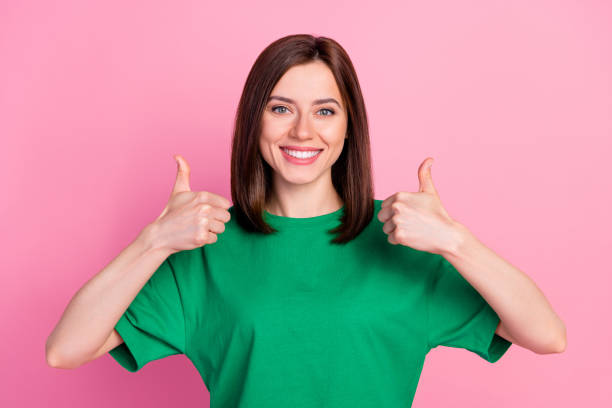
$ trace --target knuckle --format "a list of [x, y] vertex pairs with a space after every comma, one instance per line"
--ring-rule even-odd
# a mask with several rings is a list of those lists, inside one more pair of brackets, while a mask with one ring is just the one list
[[189, 201], [192, 202], [198, 202], [199, 200], [199, 194], [196, 192], [183, 192], [178, 194], [182, 194], [189, 198]]
[[211, 212], [212, 208], [212, 207], [210, 204], [206, 203], [201, 203], [199, 206], [199, 213], [202, 214], [208, 214]]
[[405, 230], [397, 228], [396, 227], [395, 233], [396, 234], [394, 234], [397, 240], [401, 240], [405, 238], [405, 234], [406, 234]]
[[196, 242], [199, 244], [205, 244], [208, 237], [208, 231], [204, 230], [203, 231], [199, 231], [197, 235], [196, 236]]

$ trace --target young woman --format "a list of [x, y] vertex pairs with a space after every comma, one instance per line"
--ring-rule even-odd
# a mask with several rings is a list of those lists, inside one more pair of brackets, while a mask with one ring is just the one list
[[108, 353], [128, 371], [137, 371], [152, 360], [184, 353], [197, 368], [210, 393], [211, 407], [410, 407], [427, 353], [439, 345], [467, 349], [493, 364], [515, 343], [539, 353], [561, 352], [565, 344], [565, 327], [531, 279], [480, 243], [467, 228], [451, 218], [441, 204], [430, 173], [431, 157], [419, 167], [420, 192], [399, 192], [383, 200], [374, 199], [366, 109], [354, 68], [344, 49], [330, 38], [295, 35], [276, 40], [262, 52], [249, 73], [238, 108], [232, 145], [231, 174], [232, 202], [211, 192], [192, 192], [189, 183], [190, 168], [184, 158], [177, 156], [178, 174], [171, 198], [161, 215], [144, 229], [128, 247], [76, 294], [47, 342], [47, 359], [53, 367], [73, 368]]

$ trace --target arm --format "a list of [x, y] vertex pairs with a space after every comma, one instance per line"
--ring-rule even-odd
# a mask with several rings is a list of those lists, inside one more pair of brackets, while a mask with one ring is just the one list
[[507, 330], [503, 325], [503, 323], [500, 318], [500, 321], [495, 331], [495, 333], [509, 341], [514, 344], [517, 344], [515, 339], [511, 337]]
[[73, 297], [46, 342], [46, 357], [48, 366], [62, 368], [75, 368], [98, 357], [118, 345], [123, 341], [114, 328], [119, 319], [142, 288], [161, 264], [171, 254], [166, 249], [158, 246], [154, 240], [155, 224], [149, 224], [138, 236], [135, 240], [104, 268], [79, 289]]
[[564, 323], [556, 314], [542, 292], [527, 275], [500, 257], [476, 238], [466, 227], [455, 221], [454, 238], [442, 254], [481, 295], [495, 311], [501, 320], [496, 333], [513, 343], [540, 354], [563, 352], [566, 346], [566, 329]]
[[107, 353], [111, 350], [115, 348], [124, 342], [123, 338], [121, 336], [116, 329], [113, 329], [109, 337], [103, 345], [93, 356], [90, 360], [94, 360]]
[[391, 244], [401, 244], [420, 250], [442, 255], [483, 298], [497, 314], [501, 322], [496, 332], [513, 343], [542, 354], [546, 353], [563, 352], [566, 344], [566, 329], [561, 319], [557, 316], [541, 291], [527, 275], [496, 254], [482, 243], [464, 226], [452, 218], [442, 205], [431, 175], [432, 158], [428, 157], [421, 164], [418, 171], [419, 181], [419, 193], [397, 192], [383, 201], [377, 218], [384, 223], [383, 231], [389, 235], [388, 239]]

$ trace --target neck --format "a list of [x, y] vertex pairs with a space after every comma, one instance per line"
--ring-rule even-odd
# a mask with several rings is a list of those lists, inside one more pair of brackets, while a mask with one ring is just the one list
[[300, 184], [288, 183], [283, 180], [278, 180], [275, 174], [273, 193], [270, 199], [266, 204], [265, 209], [270, 213], [276, 215], [295, 218], [301, 218], [312, 217], [327, 214], [335, 211], [341, 208], [344, 202], [335, 189], [331, 181], [331, 172], [326, 176], [307, 184]]

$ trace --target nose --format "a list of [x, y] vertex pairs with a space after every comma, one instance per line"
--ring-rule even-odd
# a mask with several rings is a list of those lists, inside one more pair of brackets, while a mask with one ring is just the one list
[[301, 140], [307, 140], [312, 139], [314, 132], [312, 125], [309, 119], [308, 115], [299, 115], [296, 123], [293, 129], [290, 136], [296, 139]]

